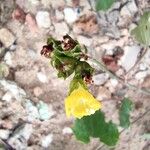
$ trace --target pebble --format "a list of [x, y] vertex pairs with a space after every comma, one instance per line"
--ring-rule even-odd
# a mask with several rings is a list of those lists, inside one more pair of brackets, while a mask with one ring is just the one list
[[111, 93], [106, 87], [100, 86], [98, 90], [98, 93], [96, 98], [99, 100], [108, 99], [112, 98], [111, 97]]
[[10, 47], [15, 41], [16, 40], [15, 36], [10, 32], [12, 31], [9, 31], [9, 30], [5, 28], [1, 28], [0, 31], [0, 40], [6, 48]]
[[43, 95], [43, 90], [39, 87], [35, 87], [33, 90], [35, 96], [37, 97], [41, 95], [42, 93]]
[[93, 41], [92, 38], [89, 38], [85, 36], [80, 35], [77, 37], [77, 41], [78, 40], [80, 44], [84, 44], [86, 46], [90, 47]]
[[65, 127], [62, 132], [64, 134], [62, 135], [68, 134], [72, 134], [73, 132], [71, 128], [69, 127]]
[[59, 36], [63, 36], [68, 33], [69, 33], [69, 29], [66, 23], [65, 22], [61, 22], [59, 23], [55, 23], [54, 25], [56, 34], [61, 35]]
[[45, 83], [48, 81], [48, 80], [45, 74], [41, 72], [38, 72], [37, 74], [37, 78], [38, 78], [40, 82]]
[[136, 72], [135, 79], [140, 80], [142, 80], [142, 82], [147, 75], [148, 74], [147, 71], [141, 71], [137, 73]]
[[0, 80], [0, 87], [1, 85], [4, 89], [5, 90], [11, 93], [13, 97], [17, 100], [21, 101], [23, 98], [24, 100], [24, 98], [26, 95], [25, 91], [19, 87], [18, 86], [15, 82], [4, 80]]
[[110, 79], [110, 82], [113, 87], [116, 87], [118, 84], [118, 80], [114, 79]]
[[13, 11], [12, 16], [12, 18], [21, 22], [22, 23], [24, 23], [26, 15], [26, 14], [23, 9], [21, 9], [18, 5], [17, 8]]
[[128, 46], [124, 47], [124, 54], [121, 58], [119, 64], [127, 71], [133, 67], [136, 62], [141, 49], [140, 46], [135, 45], [133, 46]]
[[6, 140], [9, 136], [10, 132], [9, 130], [0, 129], [0, 139]]
[[24, 124], [18, 127], [14, 132], [11, 137], [12, 138], [9, 138], [8, 142], [12, 147], [13, 145], [13, 148], [20, 150], [27, 149], [27, 142], [29, 139], [33, 131], [33, 129], [32, 124], [26, 124], [28, 123]]
[[48, 134], [47, 136], [43, 137], [42, 138], [41, 142], [41, 146], [45, 148], [49, 148], [48, 147], [51, 143], [53, 140], [53, 134]]
[[53, 110], [51, 105], [49, 106], [45, 103], [42, 101], [40, 101], [37, 105], [37, 106], [39, 113], [39, 118], [42, 120], [48, 120], [49, 119], [55, 114]]
[[30, 30], [30, 31], [34, 32], [38, 32], [38, 29], [34, 16], [29, 13], [26, 15], [26, 22]]
[[105, 73], [101, 73], [103, 74], [98, 74], [93, 76], [93, 80], [95, 85], [101, 85], [105, 83], [109, 77], [109, 75]]
[[2, 100], [7, 102], [11, 102], [12, 98], [12, 94], [9, 92], [7, 92], [3, 95]]
[[9, 68], [6, 64], [2, 63], [0, 65], [0, 79], [4, 77], [7, 77], [9, 74]]
[[38, 11], [36, 17], [36, 21], [38, 26], [41, 28], [43, 27], [44, 28], [50, 28], [51, 22], [49, 13], [46, 11]]
[[123, 17], [127, 16], [131, 17], [132, 16], [138, 11], [138, 9], [136, 5], [135, 0], [131, 0], [133, 1], [128, 2], [128, 4], [123, 7], [120, 12], [121, 16], [125, 16]]
[[57, 21], [60, 21], [64, 19], [64, 16], [62, 11], [58, 10], [56, 10], [55, 13]]
[[65, 20], [69, 23], [72, 23], [76, 21], [77, 19], [77, 13], [74, 9], [70, 8], [65, 8], [64, 11]]
[[40, 0], [28, 0], [31, 4], [36, 5], [38, 5], [40, 2]]
[[33, 105], [33, 103], [29, 100], [27, 100], [25, 104], [25, 108], [27, 112], [28, 116], [28, 121], [34, 121], [35, 119], [39, 119], [39, 113], [37, 107]]
[[10, 52], [9, 51], [5, 54], [4, 59], [5, 63], [10, 66], [14, 65], [13, 64], [12, 61], [12, 57]]

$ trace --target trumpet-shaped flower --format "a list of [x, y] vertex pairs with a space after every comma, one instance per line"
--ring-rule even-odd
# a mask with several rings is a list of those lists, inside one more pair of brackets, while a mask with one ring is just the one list
[[69, 118], [70, 115], [74, 115], [73, 116], [80, 119], [81, 118], [84, 116], [87, 116], [95, 113], [95, 111], [99, 110], [101, 107], [101, 103], [94, 98], [93, 95], [86, 90], [82, 87], [80, 86], [79, 88], [74, 90], [65, 100], [65, 106], [66, 114]]

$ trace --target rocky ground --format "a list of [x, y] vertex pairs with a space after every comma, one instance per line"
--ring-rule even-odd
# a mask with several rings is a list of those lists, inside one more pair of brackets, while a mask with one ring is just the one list
[[[115, 2], [111, 8], [106, 12], [94, 12], [95, 4], [93, 0], [11, 0], [0, 0], [0, 78], [0, 143], [6, 147], [1, 149], [14, 150], [108, 150], [109, 148], [104, 146], [97, 140], [91, 140], [90, 144], [85, 145], [77, 141], [72, 133], [71, 127], [73, 119], [66, 118], [64, 107], [64, 101], [67, 91], [69, 79], [65, 81], [57, 78], [57, 72], [50, 66], [49, 61], [40, 55], [40, 51], [45, 44], [48, 36], [51, 35], [61, 40], [63, 35], [67, 33], [77, 40], [82, 44], [86, 44], [90, 56], [106, 63], [107, 67], [117, 75], [121, 77], [127, 82], [132, 84], [139, 88], [150, 89], [150, 51], [141, 59], [144, 49], [131, 37], [130, 32], [136, 25], [143, 12], [150, 9], [150, 0], [122, 0]], [[112, 79], [108, 74], [97, 69], [93, 79], [95, 83], [89, 87], [96, 97], [102, 101], [103, 105], [103, 109], [108, 119], [113, 119], [114, 122], [118, 123], [118, 106], [121, 100], [125, 95], [130, 97], [135, 105], [131, 120], [132, 124], [130, 128], [122, 132], [118, 143], [115, 150], [150, 150], [150, 144], [147, 135], [150, 131], [149, 109], [150, 105], [149, 101], [150, 95], [146, 90], [145, 92], [132, 88], [128, 88], [115, 79]], [[107, 57], [117, 55], [120, 50], [122, 55], [116, 60]], [[141, 61], [133, 68], [139, 59]]]

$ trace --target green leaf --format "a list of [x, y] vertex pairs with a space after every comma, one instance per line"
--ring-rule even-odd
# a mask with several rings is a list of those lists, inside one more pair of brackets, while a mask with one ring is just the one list
[[105, 11], [111, 7], [115, 0], [96, 0], [96, 9], [97, 11], [101, 10]]
[[[111, 121], [107, 123], [105, 120], [105, 118], [104, 113], [99, 110], [100, 111], [96, 111], [93, 115], [82, 117], [84, 118], [78, 119], [76, 120], [74, 125], [73, 130], [75, 135], [78, 140], [81, 140], [81, 138], [80, 138], [79, 138], [79, 133], [82, 133], [84, 128], [84, 135], [86, 135], [86, 136], [80, 135], [80, 137], [81, 137], [83, 142], [86, 141], [87, 137], [88, 137], [89, 140], [91, 136], [92, 137], [99, 138], [101, 141], [109, 146], [113, 146], [116, 145], [117, 142], [119, 137], [119, 133], [116, 125], [111, 122]], [[79, 124], [80, 126], [80, 128], [76, 125]]]
[[75, 135], [77, 139], [85, 143], [88, 143], [90, 140], [90, 138], [86, 128], [86, 126], [84, 126], [84, 120], [79, 119], [81, 120], [77, 119], [76, 119], [74, 125], [74, 127], [72, 128]]
[[138, 26], [131, 31], [131, 35], [133, 35], [138, 42], [141, 42], [139, 43], [146, 45], [144, 46], [149, 46], [150, 44], [150, 12], [145, 12], [143, 16], [141, 18], [139, 22]]
[[124, 98], [121, 105], [119, 112], [119, 114], [120, 126], [124, 128], [128, 128], [130, 125], [130, 113], [133, 107], [133, 105], [132, 101], [128, 98]]

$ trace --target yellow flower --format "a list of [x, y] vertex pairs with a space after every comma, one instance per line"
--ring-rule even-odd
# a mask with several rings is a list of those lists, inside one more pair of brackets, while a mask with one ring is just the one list
[[74, 90], [65, 100], [65, 106], [66, 114], [69, 118], [71, 114], [72, 115], [75, 117], [80, 119], [81, 118], [84, 116], [87, 116], [95, 113], [95, 111], [99, 110], [101, 107], [101, 103], [94, 98], [93, 95], [86, 90], [82, 87], [80, 86], [79, 88]]

